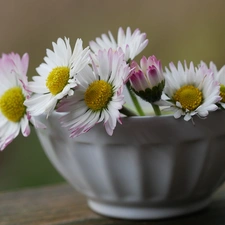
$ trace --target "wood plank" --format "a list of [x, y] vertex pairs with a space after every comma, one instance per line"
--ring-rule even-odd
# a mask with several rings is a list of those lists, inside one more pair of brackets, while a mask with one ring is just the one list
[[78, 193], [71, 187], [67, 184], [53, 186], [36, 188], [11, 192], [0, 193], [0, 225], [115, 225], [133, 225], [137, 224], [142, 225], [199, 225], [203, 224], [206, 225], [221, 225], [225, 224], [225, 185], [214, 195], [212, 204], [206, 209], [198, 213], [173, 219], [154, 221], [133, 221], [112, 219], [100, 216], [90, 210], [87, 205], [85, 197]]
[[11, 224], [9, 225], [18, 224], [30, 225], [55, 224], [64, 224], [68, 222], [78, 220], [82, 220], [85, 218], [93, 218], [97, 217], [95, 214], [88, 210], [86, 203], [85, 198], [76, 192], [73, 188], [68, 185], [61, 185], [57, 186], [52, 186], [48, 187], [31, 189], [8, 193], [0, 193], [0, 224], [2, 225]]

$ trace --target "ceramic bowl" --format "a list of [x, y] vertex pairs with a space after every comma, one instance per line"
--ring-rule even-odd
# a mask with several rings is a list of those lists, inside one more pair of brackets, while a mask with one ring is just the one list
[[54, 166], [65, 179], [79, 191], [87, 197], [88, 206], [96, 212], [107, 216], [125, 219], [158, 219], [172, 217], [191, 213], [206, 207], [210, 202], [211, 196], [223, 182], [225, 177], [225, 112], [217, 111], [210, 114], [207, 119], [194, 118], [194, 125], [191, 121], [187, 122], [182, 119], [175, 119], [171, 116], [149, 117], [138, 117], [122, 118], [122, 125], [118, 124], [112, 136], [108, 136], [102, 124], [97, 125], [87, 133], [76, 138], [70, 138], [67, 130], [61, 127], [58, 121], [59, 115], [55, 113], [47, 120], [43, 117], [39, 118], [47, 125], [47, 130], [37, 130], [38, 136], [45, 152]]

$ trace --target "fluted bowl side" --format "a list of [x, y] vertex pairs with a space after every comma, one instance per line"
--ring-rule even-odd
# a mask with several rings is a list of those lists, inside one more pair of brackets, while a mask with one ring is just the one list
[[[176, 208], [185, 204], [194, 211], [193, 202], [202, 202], [202, 206], [208, 204], [210, 196], [224, 181], [225, 173], [225, 112], [221, 111], [217, 111], [210, 114], [207, 119], [194, 118], [194, 125], [191, 121], [187, 122], [182, 119], [175, 119], [171, 116], [149, 117], [138, 117], [122, 118], [122, 125], [118, 124], [112, 137], [107, 135], [102, 124], [97, 125], [87, 133], [76, 138], [69, 138], [69, 134], [67, 130], [61, 127], [58, 121], [59, 115], [55, 113], [46, 120], [43, 116], [39, 118], [47, 125], [47, 130], [36, 130], [44, 150], [51, 161], [56, 168], [65, 178], [70, 183], [90, 200], [89, 205], [93, 208], [99, 208], [100, 213], [106, 209], [108, 204], [123, 206], [131, 205], [135, 207], [141, 206], [160, 209], [162, 207], [169, 209], [172, 207]], [[149, 213], [144, 218], [157, 218], [161, 216], [152, 217]], [[95, 204], [106, 204], [101, 211], [101, 206]], [[123, 215], [115, 216], [125, 218]], [[108, 215], [108, 213], [102, 213]]]

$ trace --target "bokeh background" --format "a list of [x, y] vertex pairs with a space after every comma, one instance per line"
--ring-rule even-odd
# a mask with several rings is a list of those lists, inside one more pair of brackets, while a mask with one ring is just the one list
[[[21, 54], [28, 52], [30, 56], [30, 62], [28, 74], [30, 81], [32, 76], [36, 74], [35, 68], [42, 62], [47, 48], [52, 48], [52, 41], [56, 41], [58, 37], [69, 37], [73, 46], [77, 38], [83, 38], [85, 48], [89, 42], [109, 30], [111, 30], [115, 37], [120, 26], [125, 28], [129, 25], [132, 29], [139, 28], [142, 32], [146, 32], [149, 40], [149, 44], [145, 50], [135, 59], [139, 60], [144, 55], [149, 56], [155, 54], [162, 62], [163, 66], [167, 66], [170, 61], [187, 60], [187, 62], [193, 61], [197, 64], [202, 60], [208, 63], [213, 60], [219, 68], [225, 63], [225, 0], [219, 0], [129, 0], [26, 0], [0, 0], [0, 52], [9, 53], [13, 51]], [[27, 138], [20, 136], [2, 152], [0, 152], [0, 190], [12, 190], [24, 187], [37, 186], [62, 182], [63, 178], [57, 173], [45, 155], [39, 143], [34, 130], [32, 130], [32, 134]]]

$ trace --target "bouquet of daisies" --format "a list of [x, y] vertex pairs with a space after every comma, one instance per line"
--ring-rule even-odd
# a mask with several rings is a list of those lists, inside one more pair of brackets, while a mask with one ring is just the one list
[[[176, 66], [172, 63], [163, 71], [161, 63], [155, 56], [147, 57], [143, 56], [139, 62], [133, 60], [147, 45], [146, 34], [137, 29], [132, 33], [128, 26], [125, 33], [121, 27], [118, 31], [117, 42], [110, 32], [101, 36], [90, 42], [88, 47], [83, 48], [82, 39], [77, 39], [74, 48], [72, 49], [68, 38], [58, 39], [56, 43], [52, 42], [53, 50], [47, 49], [44, 61], [36, 70], [38, 74], [29, 82], [27, 76], [29, 57], [27, 53], [21, 57], [15, 53], [3, 54], [0, 60], [0, 135], [0, 149], [2, 150], [17, 137], [20, 131], [25, 136], [30, 135], [30, 123], [36, 128], [45, 129], [45, 125], [38, 121], [38, 116], [44, 114], [47, 118], [55, 111], [61, 113], [60, 123], [70, 131], [70, 136], [75, 137], [89, 130], [98, 123], [103, 122], [106, 132], [111, 136], [117, 124], [122, 116], [143, 116], [148, 115], [143, 109], [140, 98], [149, 103], [156, 115], [161, 115], [161, 111], [168, 111], [173, 114], [175, 118], [183, 117], [185, 121], [193, 120], [194, 114], [205, 119], [209, 112], [225, 107], [225, 66], [218, 71], [215, 65], [211, 62], [209, 66], [202, 62], [196, 66], [191, 62], [189, 66], [180, 62]], [[126, 104], [124, 93], [126, 88], [136, 108], [132, 109]]]

